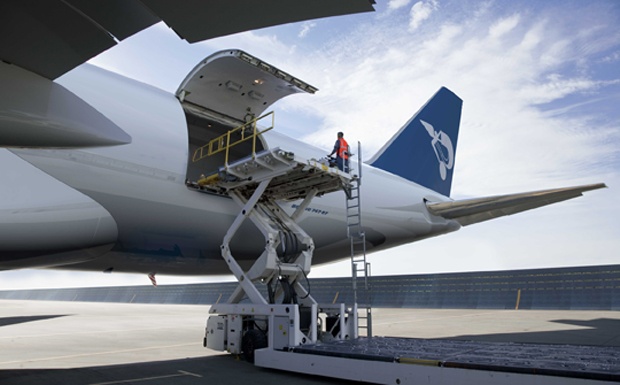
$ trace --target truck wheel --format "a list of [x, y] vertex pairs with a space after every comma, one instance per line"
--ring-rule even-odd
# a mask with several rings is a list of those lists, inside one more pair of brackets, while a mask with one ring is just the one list
[[249, 329], [244, 335], [242, 339], [242, 350], [244, 358], [250, 363], [254, 363], [254, 357], [255, 350], [264, 348], [268, 346], [267, 337], [265, 333], [259, 330], [255, 329]]

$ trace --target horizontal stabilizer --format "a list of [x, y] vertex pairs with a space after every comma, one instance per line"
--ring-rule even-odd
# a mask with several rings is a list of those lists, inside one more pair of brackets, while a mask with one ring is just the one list
[[500, 217], [509, 215], [555, 203], [581, 196], [583, 192], [597, 189], [607, 187], [604, 183], [590, 185], [546, 190], [482, 198], [471, 199], [456, 201], [434, 203], [428, 202], [427, 207], [430, 213], [448, 219], [456, 220], [463, 226], [481, 222]]

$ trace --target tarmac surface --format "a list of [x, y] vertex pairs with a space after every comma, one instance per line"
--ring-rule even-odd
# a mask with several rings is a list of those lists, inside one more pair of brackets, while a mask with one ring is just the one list
[[[259, 368], [231, 355], [203, 348], [202, 343], [209, 306], [187, 305], [160, 305], [2, 300], [0, 304], [0, 385], [52, 385], [56, 384], [97, 385], [130, 384], [152, 385], [171, 384], [271, 384], [276, 383], [299, 384], [341, 384], [347, 382]], [[607, 346], [620, 346], [620, 312], [604, 311], [467, 310], [424, 309], [373, 309], [374, 335], [421, 338], [452, 338], [462, 340]]]

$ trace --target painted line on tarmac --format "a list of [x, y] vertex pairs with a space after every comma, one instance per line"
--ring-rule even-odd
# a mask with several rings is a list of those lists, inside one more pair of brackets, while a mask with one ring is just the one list
[[39, 358], [35, 359], [21, 360], [14, 361], [0, 362], [0, 365], [3, 365], [19, 363], [27, 363], [45, 361], [59, 360], [83, 357], [103, 355], [107, 355], [123, 353], [135, 352], [160, 349], [164, 349], [181, 347], [194, 346], [197, 344], [195, 343], [186, 343], [184, 344], [171, 345], [163, 346], [154, 346], [141, 348], [127, 349], [111, 351], [88, 353], [60, 356]]
[[103, 330], [76, 331], [59, 333], [41, 334], [22, 335], [0, 336], [0, 340], [5, 339], [14, 339], [33, 338], [50, 337], [70, 335], [87, 334], [101, 334], [110, 333], [133, 332], [151, 331], [172, 330], [178, 330], [178, 327], [157, 327], [155, 328], [147, 328], [125, 329]]
[[[391, 321], [377, 322], [373, 322], [373, 326], [382, 325], [389, 325], [406, 323], [419, 322], [447, 319], [453, 318], [457, 318], [474, 317], [482, 315], [497, 314], [497, 310], [493, 312], [473, 313], [462, 315], [456, 315], [440, 317], [420, 318], [414, 318], [403, 321]], [[514, 310], [506, 310], [509, 311], [516, 311]]]
[[130, 383], [156, 380], [172, 378], [190, 376], [202, 378], [202, 375], [197, 374], [181, 370], [178, 370], [178, 374], [165, 375], [159, 376], [147, 377], [131, 379], [114, 381], [88, 384], [91, 385], [110, 385]]

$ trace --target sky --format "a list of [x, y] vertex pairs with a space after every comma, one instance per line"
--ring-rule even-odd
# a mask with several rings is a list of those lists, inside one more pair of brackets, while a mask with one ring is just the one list
[[[449, 88], [464, 100], [455, 164], [451, 198], [463, 199], [603, 182], [609, 187], [573, 200], [463, 228], [458, 232], [368, 255], [374, 275], [412, 274], [613, 264], [620, 263], [620, 29], [620, 1], [512, 1], [378, 0], [375, 13], [328, 18], [246, 32], [190, 45], [161, 23], [137, 34], [91, 60], [91, 63], [173, 93], [189, 71], [202, 59], [221, 49], [240, 48], [320, 89], [315, 95], [294, 95], [277, 102], [271, 109], [276, 111], [276, 130], [329, 150], [336, 131], [344, 131], [349, 142], [361, 141], [365, 159], [369, 159], [442, 85]], [[150, 284], [145, 276], [135, 275], [26, 270], [0, 273], [0, 289]], [[350, 276], [348, 261], [313, 268], [311, 277]], [[222, 277], [186, 277], [158, 276], [158, 284], [209, 282]]]

